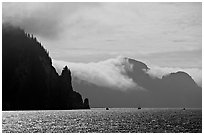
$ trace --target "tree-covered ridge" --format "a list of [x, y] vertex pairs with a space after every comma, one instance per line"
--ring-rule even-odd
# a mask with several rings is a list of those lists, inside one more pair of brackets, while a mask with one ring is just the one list
[[2, 35], [2, 88], [3, 110], [22, 110], [55, 109], [80, 109], [85, 108], [81, 95], [73, 90], [71, 82], [71, 73], [67, 66], [64, 68], [60, 77], [52, 65], [52, 60], [49, 56], [48, 52], [34, 36], [27, 33], [23, 30], [19, 28], [14, 27], [8, 24], [3, 24]]

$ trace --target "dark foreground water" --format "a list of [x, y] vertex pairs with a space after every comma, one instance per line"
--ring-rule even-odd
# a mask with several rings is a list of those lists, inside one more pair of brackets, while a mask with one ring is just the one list
[[23, 111], [13, 112], [2, 111], [2, 133], [11, 132], [21, 132], [25, 133], [32, 132], [58, 132], [56, 133], [65, 132], [127, 132], [202, 132], [202, 109], [188, 109], [184, 110], [180, 109], [140, 109], [142, 110], [127, 108], [122, 108], [118, 109], [116, 108], [108, 110], [102, 109], [80, 110], [56, 111]]

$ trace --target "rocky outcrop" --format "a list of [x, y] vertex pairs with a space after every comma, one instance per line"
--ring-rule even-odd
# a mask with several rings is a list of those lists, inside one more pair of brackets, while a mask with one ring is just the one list
[[38, 42], [36, 38], [31, 35], [26, 33], [21, 29], [12, 26], [4, 23], [2, 33], [2, 93], [3, 103], [2, 110], [27, 110], [64, 109], [85, 109], [82, 97], [78, 92], [74, 91], [72, 87], [71, 72], [66, 65], [63, 69], [61, 75], [58, 75], [55, 69], [52, 65], [52, 60], [49, 56], [48, 51]]
[[90, 109], [89, 102], [90, 101], [86, 98], [85, 98], [83, 106], [84, 106], [84, 109]]

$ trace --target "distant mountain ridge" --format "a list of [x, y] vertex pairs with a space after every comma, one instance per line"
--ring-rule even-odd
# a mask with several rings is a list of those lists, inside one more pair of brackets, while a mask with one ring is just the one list
[[[139, 105], [146, 107], [202, 107], [202, 88], [197, 85], [190, 75], [182, 71], [177, 71], [179, 72], [172, 73], [165, 75], [161, 78], [153, 77], [147, 71], [151, 70], [145, 63], [126, 57], [121, 60], [122, 66], [124, 66], [125, 71], [128, 78], [132, 79], [136, 84], [144, 89], [139, 91], [134, 89], [124, 92], [117, 90], [111, 90], [111, 89], [95, 85], [90, 83], [85, 80], [81, 81], [76, 81], [81, 79], [76, 77], [74, 81], [73, 80], [74, 87], [81, 90], [86, 89], [83, 91], [79, 91], [88, 96], [93, 103], [92, 105], [95, 107], [106, 107], [106, 105], [110, 107], [136, 107]], [[114, 94], [114, 98], [112, 97]]]
[[52, 65], [52, 60], [49, 56], [49, 54], [33, 35], [26, 33], [21, 29], [10, 25], [11, 24], [3, 24], [2, 29], [2, 110], [43, 110], [50, 109], [48, 110], [63, 109], [89, 109], [89, 101], [87, 98], [83, 101], [81, 94], [73, 90], [72, 86], [71, 73], [67, 66], [63, 68], [61, 75], [58, 75], [55, 69]]
[[[148, 70], [150, 70], [150, 68], [145, 64], [139, 61], [137, 61], [133, 59], [127, 58], [123, 58], [128, 60], [129, 64], [132, 64], [133, 71], [127, 71], [128, 76], [132, 78], [135, 82], [141, 84], [143, 86], [142, 82], [143, 83], [145, 83], [145, 81], [163, 81], [163, 83], [168, 80], [170, 80], [170, 82], [169, 83], [173, 85], [173, 82], [171, 81], [175, 81], [176, 78], [176, 81], [182, 81], [180, 80], [184, 79], [184, 81], [190, 81], [188, 82], [183, 82], [183, 86], [184, 84], [185, 86], [190, 84], [197, 88], [198, 86], [195, 82], [190, 75], [185, 72], [181, 71], [174, 72], [163, 76], [162, 77], [161, 79], [157, 78], [152, 78], [151, 75], [147, 74]], [[141, 79], [145, 79], [143, 80], [141, 82]], [[147, 85], [150, 86], [151, 86], [151, 84]], [[141, 78], [142, 77], [144, 78]]]

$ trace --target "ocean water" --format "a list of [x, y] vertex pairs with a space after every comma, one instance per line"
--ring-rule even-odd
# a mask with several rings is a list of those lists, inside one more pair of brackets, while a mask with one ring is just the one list
[[97, 108], [99, 109], [83, 110], [61, 110], [31, 111], [2, 111], [2, 133], [32, 133], [36, 132], [41, 133], [47, 132], [48, 133], [76, 133], [80, 132], [85, 133], [87, 132], [90, 133], [94, 132], [99, 133], [106, 133], [104, 132], [113, 133], [122, 132], [126, 133], [131, 132], [141, 132], [139, 133], [148, 132], [157, 132], [161, 133], [168, 132], [198, 132], [202, 133], [202, 109], [188, 109], [184, 110], [180, 109], [156, 109], [146, 108], [139, 110], [136, 108], [110, 108], [110, 110], [105, 110], [105, 108]]

